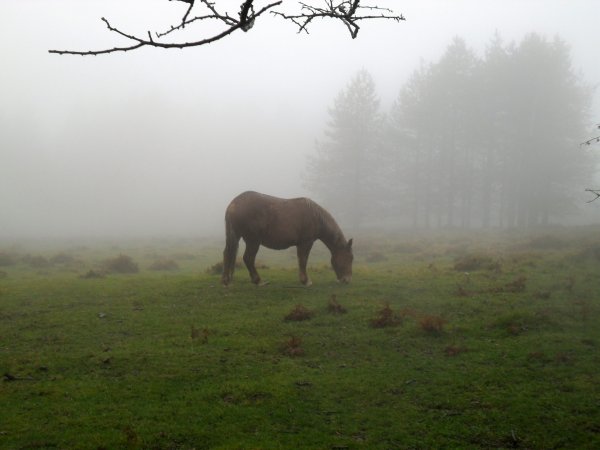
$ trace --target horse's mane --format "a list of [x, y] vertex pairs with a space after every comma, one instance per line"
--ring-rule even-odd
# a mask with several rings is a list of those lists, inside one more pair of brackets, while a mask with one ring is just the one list
[[323, 233], [325, 234], [325, 238], [336, 244], [340, 242], [345, 244], [345, 237], [341, 229], [333, 217], [328, 211], [312, 200], [308, 198], [304, 198], [305, 205], [306, 205], [313, 216], [318, 222]]

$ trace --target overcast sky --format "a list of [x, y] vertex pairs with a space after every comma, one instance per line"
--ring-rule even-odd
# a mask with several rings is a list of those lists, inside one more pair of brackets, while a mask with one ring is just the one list
[[[314, 143], [322, 134], [333, 99], [359, 69], [366, 68], [373, 76], [385, 109], [420, 62], [436, 62], [454, 36], [461, 36], [474, 51], [481, 53], [496, 31], [508, 42], [521, 40], [526, 33], [537, 32], [549, 38], [559, 36], [572, 46], [573, 65], [587, 84], [600, 85], [599, 29], [600, 3], [596, 0], [502, 0], [406, 1], [374, 0], [369, 3], [389, 7], [406, 17], [406, 22], [379, 21], [364, 24], [357, 39], [351, 40], [344, 25], [328, 22], [315, 22], [309, 35], [298, 35], [293, 25], [267, 15], [251, 30], [201, 48], [182, 50], [145, 49], [134, 52], [93, 57], [48, 55], [47, 49], [95, 49], [123, 44], [116, 35], [109, 33], [99, 17], [105, 16], [114, 26], [144, 34], [146, 30], [164, 30], [177, 21], [186, 5], [165, 0], [86, 0], [0, 0], [0, 238], [27, 236], [157, 235], [203, 234], [221, 227], [226, 202], [241, 191], [251, 189], [282, 196], [307, 195], [300, 181], [307, 155], [314, 151]], [[593, 113], [600, 122], [600, 100], [596, 92]], [[235, 12], [240, 1], [226, 0]], [[286, 0], [291, 8], [297, 2]]]

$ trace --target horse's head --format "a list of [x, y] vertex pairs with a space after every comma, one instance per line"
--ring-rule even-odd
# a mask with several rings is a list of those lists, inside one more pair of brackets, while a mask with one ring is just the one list
[[337, 277], [338, 281], [345, 283], [350, 283], [352, 276], [352, 264], [353, 260], [352, 245], [352, 238], [347, 243], [342, 246], [337, 248], [332, 252], [331, 263]]

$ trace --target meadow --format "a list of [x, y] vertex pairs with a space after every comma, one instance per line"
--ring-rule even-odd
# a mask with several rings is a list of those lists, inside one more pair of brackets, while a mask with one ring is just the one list
[[251, 284], [244, 267], [237, 270], [233, 286], [224, 289], [219, 282], [220, 239], [177, 239], [124, 241], [0, 243], [0, 449], [287, 449], [574, 448], [600, 448], [600, 227], [582, 227], [521, 231], [417, 233], [366, 233], [355, 237], [354, 277], [351, 285], [336, 284], [325, 247], [317, 245], [308, 264], [313, 286], [305, 289], [298, 282], [294, 251], [259, 251], [260, 273], [270, 284], [258, 288]]

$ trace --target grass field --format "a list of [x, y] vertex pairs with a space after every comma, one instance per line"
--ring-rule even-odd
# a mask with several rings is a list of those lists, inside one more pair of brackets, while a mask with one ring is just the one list
[[[238, 269], [234, 284], [225, 290], [209, 268], [220, 260], [221, 244], [218, 240], [176, 240], [74, 244], [56, 243], [3, 243], [0, 252], [0, 447], [9, 449], [60, 448], [226, 449], [485, 448], [600, 448], [600, 229], [594, 228], [544, 230], [534, 233], [371, 234], [357, 237], [353, 284], [336, 284], [323, 246], [316, 247], [310, 261], [311, 288], [298, 287], [294, 251], [260, 251], [261, 275], [271, 283], [261, 288], [251, 285], [245, 269]], [[127, 254], [140, 271], [126, 274], [110, 272], [106, 260]]]

